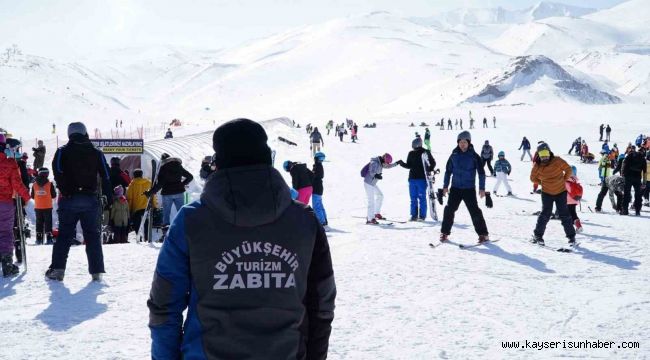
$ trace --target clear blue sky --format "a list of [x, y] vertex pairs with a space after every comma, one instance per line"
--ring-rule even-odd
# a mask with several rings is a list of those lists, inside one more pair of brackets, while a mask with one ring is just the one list
[[[103, 0], [0, 0], [0, 47], [4, 48], [15, 42], [27, 53], [69, 59], [104, 49], [134, 45], [155, 44], [167, 44], [216, 49], [236, 45], [247, 40], [266, 36], [296, 26], [318, 23], [334, 18], [380, 10], [385, 10], [403, 16], [430, 16], [438, 12], [461, 7], [493, 7], [500, 6], [511, 9], [525, 8], [539, 2], [534, 0], [323, 0]], [[558, 0], [569, 5], [602, 8], [614, 6], [624, 0]]]

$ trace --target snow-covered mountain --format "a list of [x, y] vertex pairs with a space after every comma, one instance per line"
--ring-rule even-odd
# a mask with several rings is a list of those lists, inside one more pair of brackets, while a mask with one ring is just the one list
[[414, 22], [425, 25], [433, 25], [451, 27], [462, 25], [510, 24], [519, 24], [554, 17], [578, 17], [593, 13], [597, 9], [566, 5], [558, 3], [542, 1], [528, 8], [516, 10], [510, 10], [502, 7], [490, 8], [462, 8], [446, 12], [430, 17], [417, 17], [411, 18]]
[[593, 88], [590, 84], [577, 79], [560, 66], [547, 57], [541, 56], [524, 56], [515, 58], [500, 74], [491, 78], [488, 83], [475, 95], [468, 98], [467, 102], [493, 102], [504, 99], [516, 91], [521, 92], [527, 92], [530, 97], [530, 87], [540, 81], [549, 82], [543, 89], [544, 92], [553, 94], [561, 98], [569, 99], [588, 104], [606, 104], [621, 103], [621, 98]]

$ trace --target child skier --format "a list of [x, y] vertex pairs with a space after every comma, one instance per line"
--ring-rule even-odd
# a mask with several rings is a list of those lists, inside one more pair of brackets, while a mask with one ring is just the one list
[[322, 162], [326, 159], [325, 154], [321, 152], [317, 152], [315, 155], [314, 160], [312, 171], [314, 175], [312, 201], [315, 214], [319, 221], [324, 227], [326, 230], [328, 224], [326, 212], [323, 205], [322, 201], [322, 197], [324, 189], [323, 186], [324, 170]]
[[297, 200], [307, 205], [309, 203], [313, 193], [313, 187], [314, 173], [307, 168], [306, 164], [295, 162], [288, 160], [283, 163], [284, 170], [290, 173], [292, 180], [292, 187], [297, 190], [299, 195]]
[[124, 194], [124, 189], [121, 185], [114, 188], [114, 200], [110, 212], [110, 219], [112, 226], [114, 238], [112, 243], [128, 243], [129, 210], [128, 202]]
[[496, 195], [500, 185], [503, 181], [508, 192], [507, 193], [508, 196], [512, 196], [512, 190], [508, 182], [508, 177], [511, 172], [511, 166], [509, 162], [505, 158], [505, 154], [503, 150], [498, 153], [498, 160], [495, 162], [494, 169], [497, 179], [493, 192]]
[[51, 245], [52, 243], [52, 218], [53, 200], [58, 196], [54, 185], [48, 179], [49, 173], [49, 169], [43, 167], [38, 170], [38, 174], [31, 190], [31, 198], [34, 199], [34, 205], [36, 220], [36, 244], [39, 245], [43, 244], [43, 235], [46, 234], [46, 244]]
[[576, 209], [578, 205], [581, 198], [582, 187], [580, 185], [579, 180], [577, 176], [577, 169], [575, 166], [571, 166], [572, 172], [573, 175], [565, 182], [565, 186], [567, 191], [567, 204], [570, 215], [576, 230], [579, 233], [583, 231], [583, 229], [579, 218], [578, 217]]

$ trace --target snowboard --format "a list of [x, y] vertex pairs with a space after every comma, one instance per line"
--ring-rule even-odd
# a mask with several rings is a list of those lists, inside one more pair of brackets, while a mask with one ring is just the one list
[[435, 182], [435, 174], [439, 173], [439, 170], [437, 170], [432, 173], [427, 172], [427, 169], [431, 166], [428, 157], [428, 152], [426, 151], [421, 156], [422, 160], [425, 178], [427, 181], [427, 196], [429, 204], [429, 213], [432, 220], [438, 221], [438, 218], [436, 206], [436, 193], [433, 186]]

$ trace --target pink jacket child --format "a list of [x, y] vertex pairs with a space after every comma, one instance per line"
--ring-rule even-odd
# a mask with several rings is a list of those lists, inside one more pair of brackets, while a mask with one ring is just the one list
[[565, 182], [565, 187], [567, 191], [567, 203], [569, 210], [571, 216], [575, 227], [577, 232], [582, 232], [583, 229], [579, 218], [578, 217], [576, 209], [582, 196], [582, 187], [579, 182], [579, 180], [575, 174], [577, 173], [575, 166], [572, 166], [573, 172], [574, 175]]

